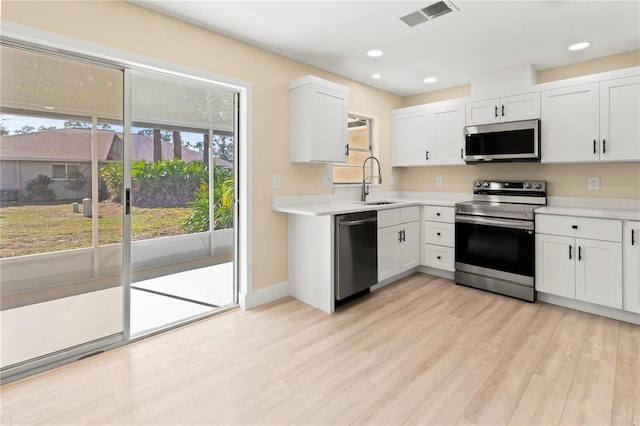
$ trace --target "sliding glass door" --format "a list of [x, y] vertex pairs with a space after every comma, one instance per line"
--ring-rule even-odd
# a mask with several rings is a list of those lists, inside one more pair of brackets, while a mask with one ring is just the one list
[[233, 253], [234, 235], [234, 156], [235, 152], [234, 117], [235, 94], [198, 81], [157, 73], [134, 71], [132, 75], [132, 119], [130, 168], [131, 182], [131, 335], [137, 335], [203, 315], [236, 302], [234, 279], [235, 266]]
[[1, 360], [3, 377], [19, 374], [56, 361], [86, 354], [123, 339], [122, 214], [120, 205], [108, 197], [102, 174], [105, 167], [123, 167], [123, 103], [124, 73], [121, 69], [2, 45], [0, 54], [2, 58], [1, 106], [2, 122], [0, 145], [1, 177], [0, 221], [1, 317]]

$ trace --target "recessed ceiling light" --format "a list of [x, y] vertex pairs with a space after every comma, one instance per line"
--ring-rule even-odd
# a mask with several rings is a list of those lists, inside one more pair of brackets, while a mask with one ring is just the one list
[[374, 79], [380, 79], [381, 77], [381, 75], [379, 74], [373, 74], [372, 77]]
[[580, 50], [587, 48], [590, 44], [589, 42], [579, 42], [569, 46], [569, 50], [573, 51]]
[[427, 83], [433, 83], [437, 81], [438, 80], [434, 77], [428, 77], [424, 79], [424, 82]]
[[383, 51], [382, 50], [374, 49], [373, 50], [369, 50], [367, 53], [368, 56], [373, 57], [379, 57], [383, 55]]
[[53, 110], [56, 108], [52, 106], [44, 106], [44, 109], [49, 110]]

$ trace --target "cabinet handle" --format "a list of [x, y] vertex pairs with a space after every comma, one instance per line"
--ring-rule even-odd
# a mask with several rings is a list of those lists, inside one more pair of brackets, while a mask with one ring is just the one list
[[429, 160], [429, 152], [430, 151], [426, 150], [426, 160]]
[[349, 144], [346, 144], [345, 149], [346, 147], [345, 155], [348, 156], [349, 154]]
[[460, 151], [461, 155], [461, 159], [465, 158], [464, 157], [463, 152], [463, 148], [461, 148]]
[[602, 140], [603, 146], [603, 154], [606, 153], [606, 140], [604, 139]]
[[578, 229], [578, 225], [572, 225], [572, 229]]
[[581, 247], [582, 246], [578, 246], [578, 261], [581, 261], [582, 260]]
[[437, 232], [437, 236], [441, 236], [441, 233], [439, 232]]
[[597, 146], [596, 148], [597, 143], [595, 139], [593, 141], [593, 153], [596, 154], [597, 152]]
[[402, 240], [403, 242], [406, 241], [406, 230], [402, 230]]
[[402, 231], [398, 231], [398, 241], [401, 242], [402, 242]]
[[631, 245], [634, 246], [635, 244], [635, 239], [634, 241], [635, 235], [635, 231], [633, 228], [631, 231]]
[[441, 260], [441, 256], [437, 256], [437, 259], [440, 260]]
[[569, 245], [569, 260], [573, 259], [572, 258], [572, 247], [573, 246]]
[[495, 109], [495, 116], [497, 119], [498, 115], [498, 107], [496, 104]]
[[501, 114], [504, 118], [505, 114], [505, 107], [503, 104], [501, 107]]
[[436, 216], [441, 216], [440, 212], [438, 212], [437, 211]]

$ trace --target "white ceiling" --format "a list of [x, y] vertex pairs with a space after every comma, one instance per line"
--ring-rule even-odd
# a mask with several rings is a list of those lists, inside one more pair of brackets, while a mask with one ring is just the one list
[[[458, 10], [412, 27], [405, 24], [399, 18], [432, 4], [434, 0], [412, 1], [241, 1], [129, 0], [135, 4], [175, 17], [297, 60], [402, 96], [416, 94], [470, 83], [472, 76], [530, 64], [539, 70], [640, 49], [640, 1], [571, 1], [549, 0], [527, 1], [474, 1], [452, 0]], [[574, 52], [568, 50], [569, 45], [579, 41], [589, 41], [592, 45], [586, 50]], [[366, 57], [366, 52], [373, 48], [384, 50], [384, 55], [379, 58]], [[432, 84], [423, 83], [424, 77], [434, 76], [439, 80]], [[376, 72], [383, 77], [377, 81], [370, 77]]]

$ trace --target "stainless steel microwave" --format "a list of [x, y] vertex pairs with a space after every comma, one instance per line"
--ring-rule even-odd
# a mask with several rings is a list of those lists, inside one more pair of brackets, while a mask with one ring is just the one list
[[469, 164], [475, 164], [485, 162], [495, 162], [540, 161], [540, 119], [472, 126], [464, 127], [465, 143], [465, 150], [464, 161]]

